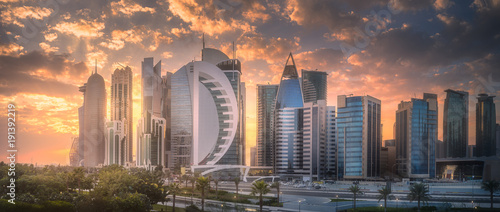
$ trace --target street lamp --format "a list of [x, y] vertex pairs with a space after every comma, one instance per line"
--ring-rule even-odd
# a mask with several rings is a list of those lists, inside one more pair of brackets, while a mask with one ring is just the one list
[[301, 204], [301, 200], [299, 200], [299, 212], [301, 211], [301, 206], [300, 208]]
[[338, 201], [338, 195], [336, 195], [336, 203], [335, 212], [337, 212], [338, 203], [339, 199]]
[[396, 198], [397, 206], [397, 212], [398, 210], [398, 200], [400, 199]]

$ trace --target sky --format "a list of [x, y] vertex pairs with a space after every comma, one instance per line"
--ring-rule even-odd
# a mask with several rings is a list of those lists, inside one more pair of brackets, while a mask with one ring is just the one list
[[[158, 1], [136, 0], [103, 1], [91, 0], [53, 0], [45, 1], [23, 0], [0, 0], [0, 103], [5, 112], [0, 113], [0, 154], [5, 156], [7, 147], [7, 104], [13, 102], [16, 106], [16, 135], [19, 163], [69, 164], [69, 151], [73, 137], [78, 136], [78, 108], [83, 104], [83, 95], [78, 90], [87, 80], [95, 66], [105, 80], [109, 100], [111, 74], [120, 64], [130, 66], [133, 72], [133, 92], [134, 124], [140, 115], [140, 62], [146, 57], [154, 57], [155, 62], [161, 60], [163, 76], [167, 72], [175, 72], [188, 62], [201, 59], [202, 37], [204, 33], [207, 47], [219, 49], [229, 55], [233, 55], [231, 42], [235, 42], [236, 56], [242, 63], [242, 80], [246, 83], [247, 97], [247, 147], [255, 146], [256, 139], [256, 84], [278, 84], [288, 55], [292, 51], [298, 69], [323, 71], [328, 73], [328, 105], [336, 105], [337, 94], [369, 95], [382, 100], [383, 139], [392, 139], [395, 114], [399, 102], [422, 97], [424, 92], [438, 94], [439, 116], [438, 138], [442, 139], [442, 119], [445, 88], [469, 91], [469, 144], [475, 144], [475, 107], [477, 94], [486, 93], [500, 97], [500, 1], [479, 0], [471, 1], [431, 0], [412, 1], [394, 0], [333, 0], [166, 0]], [[496, 109], [500, 110], [500, 98], [496, 97]]]

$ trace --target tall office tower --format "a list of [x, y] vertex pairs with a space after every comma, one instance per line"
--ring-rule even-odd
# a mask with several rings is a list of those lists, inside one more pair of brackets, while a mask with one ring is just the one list
[[165, 136], [166, 120], [162, 117], [163, 97], [163, 90], [161, 74], [161, 60], [155, 66], [153, 58], [144, 58], [142, 65], [142, 77], [141, 82], [142, 104], [141, 115], [137, 127], [137, 152], [136, 159], [137, 166], [144, 167], [148, 169], [153, 169], [160, 165], [165, 166], [165, 145], [164, 147]]
[[105, 149], [105, 160], [104, 164], [107, 165], [117, 164], [118, 165], [126, 165], [127, 159], [128, 149], [126, 148], [128, 140], [127, 137], [128, 132], [128, 128], [127, 124], [129, 123], [127, 119], [121, 119], [123, 120], [106, 121], [106, 129], [105, 134], [106, 138]]
[[353, 96], [339, 95], [337, 102], [337, 132], [336, 136], [337, 142], [337, 174], [339, 179], [361, 179], [372, 178], [380, 176], [380, 159], [381, 137], [381, 101], [371, 96]]
[[328, 179], [336, 179], [336, 150], [337, 152], [336, 145], [336, 114], [335, 116], [336, 111], [335, 106], [327, 106], [326, 109], [326, 162], [326, 170], [325, 177]]
[[250, 166], [257, 166], [257, 146], [253, 146], [255, 147], [251, 147], [250, 150]]
[[[233, 48], [233, 59], [230, 59], [227, 55], [216, 49], [210, 48], [205, 48], [205, 44], [203, 44], [202, 55], [202, 61], [210, 63], [217, 66], [226, 76], [230, 83], [235, 95], [237, 102], [238, 118], [237, 129], [236, 134], [231, 146], [228, 148], [230, 149], [223, 157], [220, 163], [227, 164], [234, 164], [232, 165], [240, 164], [244, 164], [244, 158], [245, 154], [244, 145], [245, 140], [244, 135], [244, 131], [245, 123], [242, 123], [246, 118], [244, 113], [245, 109], [245, 100], [243, 97], [245, 88], [242, 88], [241, 77], [241, 64], [239, 60], [235, 58], [235, 51]], [[234, 42], [233, 45], [234, 48]]]
[[171, 148], [174, 167], [190, 167], [195, 170], [199, 169], [209, 169], [219, 165], [241, 165], [241, 147], [239, 130], [242, 113], [239, 107], [241, 94], [239, 78], [241, 65], [237, 59], [229, 60], [225, 54], [215, 49], [203, 48], [203, 61], [194, 61], [187, 64], [174, 73], [171, 80]]
[[381, 177], [386, 177], [384, 178], [390, 177], [390, 178], [394, 177], [395, 172], [396, 156], [396, 143], [395, 139], [392, 139], [388, 140], [384, 140], [384, 144], [382, 148], [381, 149], [381, 159], [380, 164], [381, 172]]
[[319, 100], [325, 100], [326, 102], [327, 96], [327, 75], [329, 75], [325, 72], [315, 71], [302, 70], [302, 88], [304, 99], [304, 103], [311, 102], [315, 103]]
[[490, 96], [486, 94], [479, 94], [478, 98], [477, 96], [478, 101], [476, 105], [476, 157], [492, 156], [496, 156], [496, 112], [494, 100], [493, 100], [495, 96]]
[[326, 154], [327, 145], [326, 140], [326, 120], [327, 116], [326, 111], [326, 100], [318, 100], [317, 103], [310, 102], [304, 103], [303, 112], [303, 126], [302, 157], [298, 157], [302, 162], [302, 169], [308, 174], [302, 178], [310, 181], [323, 179], [326, 174], [327, 163]]
[[239, 148], [240, 156], [240, 160], [239, 164], [244, 165], [246, 165], [246, 87], [245, 82], [241, 82], [240, 85], [240, 99], [239, 103], [240, 115], [240, 144]]
[[309, 172], [303, 170], [303, 139], [302, 135], [303, 127], [303, 101], [299, 78], [291, 52], [285, 64], [285, 67], [281, 79], [276, 99], [275, 112], [274, 141], [275, 139], [275, 161], [274, 165], [275, 173], [285, 176], [290, 175], [294, 176], [301, 175], [305, 175]]
[[78, 137], [74, 137], [73, 139], [72, 137], [72, 143], [69, 154], [70, 164], [70, 166], [78, 166], [79, 159], [78, 155], [79, 147], [79, 139]]
[[84, 158], [84, 146], [85, 138], [84, 131], [85, 133], [84, 126], [85, 126], [84, 123], [85, 115], [84, 117], [85, 105], [85, 96], [86, 84], [83, 84], [85, 85], [79, 87], [79, 91], [83, 93], [83, 97], [84, 101], [82, 106], [78, 108], [79, 126], [79, 133], [78, 140], [79, 138], [78, 151], [78, 165], [76, 166], [83, 166]]
[[274, 129], [273, 125], [274, 121], [274, 113], [275, 101], [278, 89], [278, 85], [257, 85], [257, 149], [257, 166], [273, 166], [274, 158], [274, 141], [273, 137], [274, 133]]
[[500, 125], [498, 124], [496, 124], [496, 153], [497, 157], [500, 157]]
[[446, 89], [446, 97], [444, 105], [443, 126], [443, 140], [445, 147], [445, 157], [453, 158], [462, 157], [466, 157], [467, 148], [468, 142], [468, 99], [469, 95], [468, 92], [451, 90], [452, 89]]
[[[97, 66], [94, 74], [93, 72], [87, 82], [83, 87], [85, 97], [84, 98], [84, 140], [83, 145], [84, 161], [83, 163], [85, 167], [94, 167], [104, 163], [105, 151], [105, 132], [106, 106], [107, 106], [105, 85], [103, 77], [97, 73]], [[82, 87], [80, 87], [80, 91], [82, 91]]]
[[165, 149], [165, 166], [168, 168], [174, 168], [174, 166], [172, 158], [173, 157], [171, 147], [171, 91], [171, 83], [172, 85], [171, 79], [173, 74], [169, 72], [167, 72], [165, 76], [162, 77], [163, 100], [162, 105], [162, 117], [166, 120], [165, 129], [165, 135], [164, 139]]
[[402, 101], [398, 106], [396, 113], [396, 156], [397, 170], [400, 176], [412, 178], [435, 178], [435, 143], [437, 139], [437, 119], [438, 115], [437, 100], [437, 95], [424, 93], [424, 98], [420, 99], [412, 98], [411, 101]]
[[[132, 82], [133, 78], [131, 68], [127, 66], [123, 68], [117, 68], [112, 75], [111, 86], [111, 117], [110, 121], [120, 121], [125, 120], [122, 127], [127, 127], [121, 131], [126, 133], [124, 134], [125, 144], [119, 146], [124, 149], [119, 151], [125, 153], [120, 156], [124, 158], [120, 160], [120, 165], [126, 165], [127, 162], [132, 162], [133, 146], [132, 123], [133, 118], [132, 99], [132, 89], [133, 85]], [[117, 125], [113, 124], [109, 124], [112, 125]]]

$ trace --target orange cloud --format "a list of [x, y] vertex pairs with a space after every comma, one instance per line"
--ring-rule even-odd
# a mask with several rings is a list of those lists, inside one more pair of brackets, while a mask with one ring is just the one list
[[52, 9], [37, 7], [27, 6], [15, 7], [7, 6], [9, 7], [2, 8], [2, 11], [0, 15], [0, 22], [4, 23], [5, 24], [13, 24], [17, 25], [24, 28], [24, 24], [22, 22], [23, 19], [34, 19], [41, 20], [51, 15], [51, 14], [53, 10]]
[[88, 37], [98, 37], [104, 35], [101, 31], [105, 28], [105, 24], [103, 22], [99, 22], [96, 20], [93, 21], [89, 20], [80, 19], [80, 20], [73, 22], [60, 22], [53, 27], [50, 27], [50, 29], [58, 31], [69, 35], [73, 35], [79, 38]]
[[113, 15], [118, 15], [119, 13], [124, 14], [128, 16], [130, 16], [138, 12], [149, 13], [154, 14], [152, 13], [156, 13], [154, 8], [147, 7], [143, 7], [140, 5], [134, 2], [127, 0], [122, 0], [118, 2], [111, 2], [111, 6]]
[[252, 22], [260, 21], [265, 22], [269, 20], [270, 19], [270, 15], [266, 13], [265, 14], [266, 9], [263, 5], [256, 1], [252, 2], [251, 3], [251, 9], [248, 10], [242, 13], [243, 17], [244, 17]]
[[0, 56], [4, 55], [15, 56], [24, 49], [24, 47], [19, 45], [15, 43], [9, 43], [4, 45], [0, 44]]

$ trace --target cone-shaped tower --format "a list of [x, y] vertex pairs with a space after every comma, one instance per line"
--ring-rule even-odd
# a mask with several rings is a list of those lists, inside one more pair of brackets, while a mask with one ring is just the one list
[[276, 100], [276, 109], [281, 109], [287, 107], [292, 107], [294, 108], [299, 107], [303, 107], [303, 98], [299, 80], [298, 75], [297, 69], [293, 58], [292, 53], [290, 53], [285, 65], [284, 70], [282, 75], [278, 92]]

